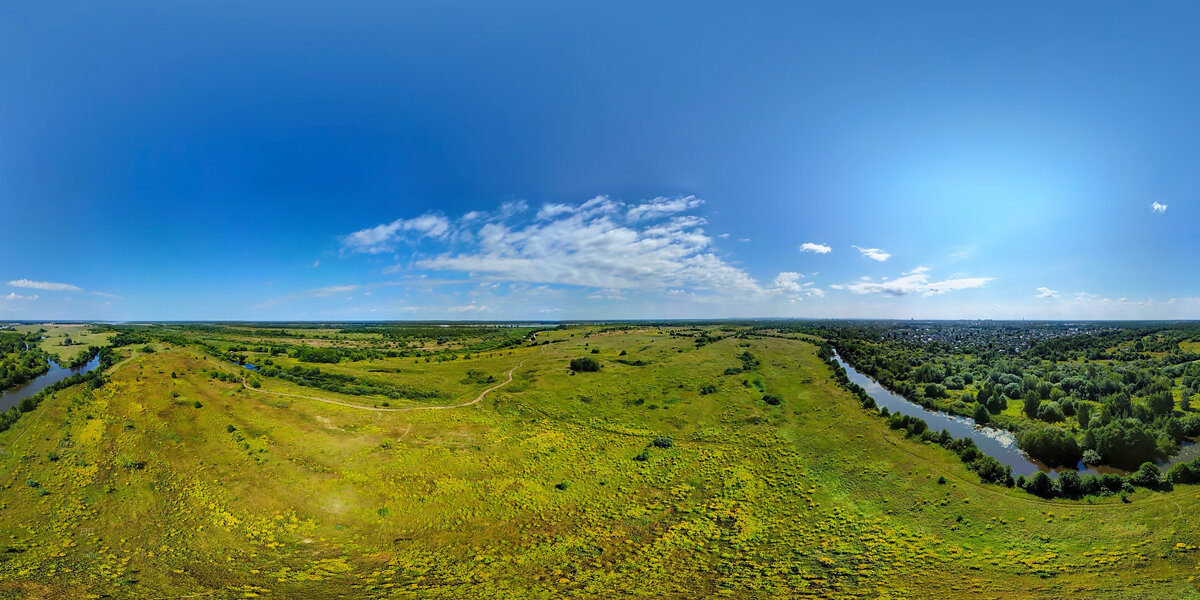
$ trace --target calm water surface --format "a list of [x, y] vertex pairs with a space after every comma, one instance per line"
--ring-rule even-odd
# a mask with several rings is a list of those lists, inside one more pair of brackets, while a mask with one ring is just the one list
[[63, 367], [51, 359], [49, 371], [31, 381], [0, 393], [0, 413], [19, 404], [23, 399], [34, 395], [49, 386], [75, 374], [86, 373], [97, 368], [99, 361], [98, 355], [81, 367], [72, 369]]

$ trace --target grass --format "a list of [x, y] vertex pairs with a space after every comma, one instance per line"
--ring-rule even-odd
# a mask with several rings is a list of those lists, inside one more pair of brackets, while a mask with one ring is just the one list
[[[85, 350], [91, 346], [105, 346], [114, 334], [110, 331], [101, 331], [93, 326], [81, 324], [59, 324], [47, 323], [38, 325], [24, 325], [13, 328], [17, 331], [24, 333], [45, 330], [42, 334], [45, 338], [40, 344], [40, 348], [46, 352], [55, 356], [57, 362], [63, 362], [75, 358], [81, 350]], [[69, 346], [63, 345], [68, 336], [73, 343]]]
[[[206, 594], [210, 597], [401, 598], [719, 597], [1194, 598], [1200, 541], [1200, 487], [1182, 486], [1169, 493], [1145, 491], [1095, 504], [1046, 500], [985, 484], [942, 449], [902, 439], [833, 383], [810, 342], [774, 338], [726, 339], [696, 349], [692, 339], [643, 330], [602, 333], [594, 327], [539, 333], [539, 341], [563, 341], [443, 363], [395, 359], [330, 366], [350, 373], [446, 391], [445, 405], [472, 398], [487, 384], [462, 383], [469, 368], [498, 377], [524, 359], [511, 382], [470, 407], [443, 411], [375, 412], [263, 394], [209, 378], [204, 370], [233, 368], [193, 349], [158, 344], [153, 355], [130, 351], [101, 390], [65, 389], [0, 437], [0, 598], [158, 597]], [[370, 405], [371, 400], [313, 390], [266, 378], [263, 389], [306, 393]], [[751, 374], [722, 375], [747, 348], [762, 362]], [[569, 374], [568, 361], [581, 356], [597, 357], [605, 366], [597, 373]], [[622, 351], [649, 364], [635, 367], [615, 362]], [[777, 407], [762, 402], [764, 393], [783, 399]]]

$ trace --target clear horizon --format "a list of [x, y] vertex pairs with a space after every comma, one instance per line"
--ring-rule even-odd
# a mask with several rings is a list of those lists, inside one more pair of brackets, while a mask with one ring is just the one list
[[258, 3], [233, 10], [204, 3], [177, 3], [165, 11], [119, 2], [62, 12], [47, 6], [25, 5], [0, 22], [0, 129], [0, 211], [6, 225], [0, 255], [0, 320], [118, 321], [544, 321], [686, 319], [1188, 320], [1200, 318], [1200, 283], [1192, 274], [1200, 252], [1193, 157], [1200, 133], [1197, 19], [1200, 7], [1019, 3], [989, 7], [957, 3], [741, 6], [687, 4], [560, 6], [531, 11], [493, 4], [364, 3], [347, 12], [309, 4]]

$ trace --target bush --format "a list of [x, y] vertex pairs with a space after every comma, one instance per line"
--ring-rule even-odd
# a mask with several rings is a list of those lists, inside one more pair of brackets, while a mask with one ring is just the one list
[[193, 402], [193, 407], [197, 409], [202, 408], [203, 404], [198, 400]]
[[1025, 487], [1026, 491], [1041, 497], [1046, 498], [1052, 497], [1055, 491], [1054, 484], [1045, 472], [1039, 471], [1026, 481]]
[[143, 469], [146, 465], [145, 461], [135, 459], [125, 455], [121, 455], [117, 457], [117, 465], [128, 470], [138, 470]]
[[649, 456], [647, 451], [643, 450], [643, 451], [634, 457], [633, 456], [633, 460], [638, 461], [644, 461], [648, 460]]
[[570, 487], [570, 483], [567, 481], [563, 481], [555, 485], [555, 488], [561, 491], [565, 491]]
[[1103, 461], [1101, 456], [1095, 449], [1088, 449], [1083, 452], [1082, 456], [1082, 460], [1085, 464], [1092, 465], [1099, 465]]
[[1153, 488], [1159, 486], [1161, 474], [1157, 466], [1151, 462], [1145, 462], [1140, 465], [1137, 471], [1129, 477], [1129, 483], [1140, 487]]
[[699, 392], [702, 395], [706, 395], [716, 393], [718, 390], [716, 386], [712, 384], [706, 384], [700, 387]]
[[774, 406], [778, 406], [782, 403], [782, 399], [780, 397], [772, 395], [764, 395], [763, 400], [766, 404]]
[[1065, 497], [1076, 497], [1082, 494], [1083, 490], [1083, 484], [1082, 480], [1077, 472], [1073, 470], [1066, 470], [1059, 475], [1058, 482], [1061, 495]]
[[1043, 421], [1050, 422], [1059, 422], [1064, 420], [1063, 412], [1060, 406], [1052, 401], [1041, 403], [1038, 409], [1038, 418]]
[[600, 370], [600, 364], [596, 359], [588, 357], [583, 358], [578, 358], [570, 360], [570, 369], [574, 372], [596, 372]]
[[231, 424], [226, 425], [226, 431], [230, 433], [233, 433], [237, 428]]
[[655, 438], [652, 442], [652, 446], [660, 448], [670, 448], [674, 446], [674, 442], [671, 438], [667, 437], [660, 436]]

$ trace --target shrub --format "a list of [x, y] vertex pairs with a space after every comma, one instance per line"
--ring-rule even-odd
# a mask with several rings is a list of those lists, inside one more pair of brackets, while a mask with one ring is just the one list
[[1143, 462], [1140, 466], [1129, 478], [1129, 483], [1141, 487], [1153, 488], [1160, 485], [1160, 472], [1157, 466], [1151, 462]]
[[226, 431], [230, 433], [234, 432], [237, 428], [231, 424], [226, 425]]
[[782, 403], [782, 399], [780, 397], [772, 395], [763, 395], [763, 401], [769, 405], [776, 406], [780, 405]]
[[49, 451], [46, 455], [47, 459], [52, 462], [58, 461], [60, 457], [55, 451]]
[[1054, 495], [1054, 484], [1045, 472], [1039, 471], [1025, 482], [1025, 489], [1031, 493], [1044, 498], [1048, 498]]
[[143, 469], [146, 465], [145, 461], [135, 459], [126, 455], [121, 455], [117, 457], [117, 465], [128, 470], [138, 470]]
[[574, 372], [596, 372], [600, 370], [600, 363], [593, 358], [586, 357], [584, 358], [578, 358], [570, 360], [570, 369]]
[[1038, 409], [1038, 418], [1043, 421], [1050, 422], [1061, 422], [1064, 418], [1063, 411], [1059, 405], [1052, 401], [1041, 403]]
[[644, 461], [648, 460], [649, 456], [647, 451], [643, 450], [642, 452], [634, 456], [632, 460], [639, 461]]
[[652, 441], [652, 445], [659, 448], [670, 448], [674, 446], [674, 441], [670, 438], [661, 436], [656, 438]]
[[716, 386], [712, 384], [706, 384], [700, 387], [699, 392], [702, 395], [712, 394], [718, 391]]
[[570, 483], [567, 481], [563, 481], [555, 485], [555, 488], [561, 491], [565, 491], [570, 487]]
[[197, 409], [202, 408], [203, 404], [198, 400], [193, 402], [193, 407]]
[[1078, 473], [1073, 470], [1066, 470], [1059, 475], [1058, 482], [1061, 494], [1065, 497], [1076, 497], [1082, 494], [1083, 490], [1083, 483]]
[[1082, 460], [1085, 464], [1092, 465], [1096, 465], [1101, 464], [1102, 458], [1096, 450], [1092, 449], [1088, 449], [1083, 452], [1082, 456]]

